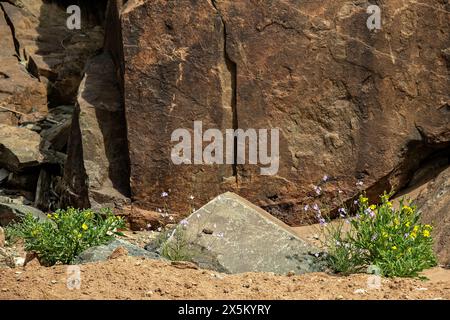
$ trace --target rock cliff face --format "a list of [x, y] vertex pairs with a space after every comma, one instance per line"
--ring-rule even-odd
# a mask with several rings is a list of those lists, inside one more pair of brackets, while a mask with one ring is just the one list
[[[156, 209], [166, 207], [179, 216], [186, 216], [193, 207], [198, 208], [223, 192], [232, 191], [267, 210], [291, 226], [311, 222], [302, 206], [314, 203], [337, 206], [336, 195], [349, 203], [359, 191], [366, 191], [373, 201], [384, 190], [421, 192], [417, 200], [427, 222], [446, 218], [449, 205], [447, 184], [450, 150], [450, 36], [449, 3], [442, 0], [413, 1], [397, 0], [380, 3], [382, 30], [370, 31], [367, 26], [369, 1], [326, 0], [322, 1], [278, 0], [263, 1], [201, 0], [140, 0], [78, 1], [83, 13], [81, 30], [68, 30], [66, 8], [72, 1], [0, 0], [0, 194], [20, 205], [34, 205], [45, 211], [68, 205], [80, 207], [113, 206], [137, 228], [165, 224]], [[218, 128], [225, 138], [227, 129], [279, 129], [279, 171], [273, 175], [260, 175], [260, 165], [230, 163], [207, 165], [189, 164], [175, 165], [170, 157], [174, 143], [170, 138], [175, 129], [187, 129], [195, 138], [194, 121], [202, 121], [202, 131]], [[447, 258], [448, 227], [436, 230], [438, 253]], [[232, 139], [230, 150], [236, 152], [239, 143]], [[169, 192], [169, 198], [161, 197], [161, 192]], [[131, 201], [133, 207], [121, 208]]]
[[[324, 201], [339, 188], [345, 199], [351, 199], [358, 190], [356, 183], [361, 180], [370, 197], [390, 188], [398, 190], [405, 186], [420, 163], [437, 151], [448, 147], [450, 127], [448, 53], [450, 46], [448, 8], [442, 1], [415, 2], [391, 1], [382, 5], [382, 30], [373, 33], [366, 26], [368, 1], [328, 1], [164, 1], [128, 1], [121, 14], [125, 69], [125, 102], [131, 165], [131, 186], [133, 199], [143, 207], [153, 209], [163, 206], [162, 191], [170, 190], [172, 209], [180, 213], [188, 211], [186, 199], [193, 193], [199, 206], [225, 190], [231, 190], [260, 205], [292, 224], [303, 223], [301, 207], [307, 203]], [[204, 128], [261, 129], [280, 128], [280, 167], [276, 176], [262, 176], [257, 165], [174, 166], [170, 160], [171, 132], [178, 128], [193, 129], [193, 121], [202, 120]], [[326, 173], [330, 181], [321, 184], [324, 195], [317, 196], [312, 190]]]

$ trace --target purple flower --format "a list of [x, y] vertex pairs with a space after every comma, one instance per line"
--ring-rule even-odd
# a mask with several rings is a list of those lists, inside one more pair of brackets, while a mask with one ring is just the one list
[[325, 183], [326, 182], [329, 180], [329, 177], [326, 175], [324, 175], [322, 179]]
[[359, 219], [360, 217], [359, 213], [358, 215], [357, 213], [355, 216], [356, 219]]
[[304, 211], [308, 211], [309, 209], [309, 205], [305, 205], [304, 207]]
[[364, 212], [370, 216], [372, 218], [376, 217], [375, 216], [375, 212], [369, 208], [366, 208]]
[[356, 205], [358, 205], [359, 201], [358, 200], [354, 200], [353, 204], [354, 203]]
[[312, 206], [313, 210], [320, 212], [319, 206], [316, 204], [315, 204]]
[[409, 237], [410, 234], [409, 233], [405, 233], [404, 236], [405, 239]]
[[320, 218], [319, 221], [319, 222], [321, 226], [325, 226], [327, 224], [324, 218]]
[[376, 234], [374, 234], [371, 239], [371, 241], [375, 241], [377, 239], [378, 235]]
[[347, 213], [345, 209], [346, 208], [339, 208], [338, 211], [340, 215], [340, 217], [344, 218], [345, 217]]
[[185, 226], [187, 226], [189, 223], [187, 219], [183, 219], [182, 221], [181, 219], [180, 225]]

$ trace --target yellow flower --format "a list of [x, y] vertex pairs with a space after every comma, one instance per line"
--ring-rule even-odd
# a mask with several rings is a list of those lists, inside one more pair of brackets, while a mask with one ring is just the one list
[[84, 217], [87, 219], [91, 219], [93, 217], [93, 213], [91, 211], [87, 211], [84, 213]]
[[424, 237], [430, 237], [430, 234], [429, 230], [424, 230], [423, 233]]
[[388, 237], [388, 233], [384, 231], [383, 230], [382, 235], [385, 239], [386, 238]]
[[410, 236], [412, 239], [415, 239], [417, 236], [416, 232], [413, 231]]
[[393, 207], [392, 206], [392, 203], [388, 201], [387, 203], [386, 203], [389, 208]]
[[403, 211], [406, 211], [407, 214], [409, 214], [413, 213], [413, 209], [409, 206], [404, 205], [402, 208]]
[[425, 227], [426, 228], [430, 230], [431, 230], [434, 228], [430, 225], [426, 224]]
[[397, 250], [397, 247], [396, 246], [392, 246], [392, 250]]
[[360, 200], [361, 204], [362, 202], [363, 204], [368, 202], [368, 198], [364, 197], [361, 197]]
[[51, 219], [52, 217], [52, 215], [51, 214], [47, 214], [47, 217]]
[[85, 232], [88, 228], [88, 225], [85, 223], [83, 223], [82, 228]]
[[416, 227], [415, 225], [413, 231], [415, 232], [419, 231], [419, 226], [416, 225]]
[[401, 224], [400, 223], [399, 219], [397, 218], [394, 219], [394, 224], [397, 225]]
[[376, 210], [376, 205], [374, 205], [372, 204], [369, 208], [372, 210]]
[[409, 221], [405, 223], [406, 228], [407, 227], [410, 227], [410, 222]]

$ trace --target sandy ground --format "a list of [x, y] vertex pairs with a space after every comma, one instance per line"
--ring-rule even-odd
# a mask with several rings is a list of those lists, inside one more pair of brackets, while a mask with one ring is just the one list
[[25, 268], [7, 269], [0, 269], [0, 299], [443, 299], [450, 300], [450, 271], [438, 268], [429, 270], [425, 273], [430, 280], [406, 279], [382, 279], [380, 289], [369, 289], [368, 284], [368, 276], [363, 274], [345, 277], [330, 275], [323, 273], [315, 273], [297, 276], [280, 276], [268, 273], [251, 273], [235, 275], [227, 275], [205, 270], [193, 269], [191, 265], [174, 265], [164, 262], [124, 256], [104, 262], [89, 264], [81, 266], [81, 289], [69, 290], [67, 286], [67, 266], [56, 266], [47, 268], [31, 264]]
[[[0, 268], [0, 299], [443, 299], [450, 300], [450, 270], [437, 267], [426, 271], [424, 275], [428, 280], [398, 278], [394, 279], [381, 279], [381, 286], [377, 289], [369, 286], [369, 276], [364, 274], [340, 276], [323, 273], [315, 273], [297, 276], [279, 275], [268, 273], [252, 273], [232, 275], [221, 274], [208, 270], [201, 270], [188, 263], [182, 263], [175, 265], [166, 262], [135, 258], [120, 255], [115, 259], [81, 266], [81, 289], [68, 290], [67, 281], [70, 276], [67, 267], [61, 265], [48, 268], [40, 266], [35, 261], [23, 268]], [[320, 246], [320, 231], [317, 226], [307, 226], [292, 229], [303, 238]], [[156, 236], [154, 232], [125, 232], [127, 241], [143, 246]]]

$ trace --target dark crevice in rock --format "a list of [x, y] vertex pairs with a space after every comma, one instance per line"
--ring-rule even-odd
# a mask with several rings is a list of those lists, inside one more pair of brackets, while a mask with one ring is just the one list
[[[230, 57], [227, 50], [228, 41], [227, 40], [228, 35], [226, 23], [216, 3], [216, 0], [211, 0], [211, 4], [212, 4], [221, 20], [223, 28], [224, 47], [223, 51], [224, 53], [224, 57], [226, 64], [227, 70], [231, 76], [231, 100], [232, 118], [232, 122], [233, 130], [237, 130], [239, 127], [238, 117], [237, 100], [237, 65]], [[238, 184], [238, 180], [237, 154], [238, 144], [237, 137], [234, 137], [234, 146], [233, 155], [234, 155], [232, 167], [233, 176], [234, 176], [236, 180], [236, 184]]]

